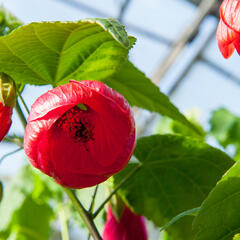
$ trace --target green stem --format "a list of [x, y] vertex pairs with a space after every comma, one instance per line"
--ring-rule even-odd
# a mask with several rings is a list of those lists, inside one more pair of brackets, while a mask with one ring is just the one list
[[95, 200], [97, 193], [99, 185], [96, 185], [92, 198], [92, 199], [88, 212], [91, 214], [94, 207]]
[[8, 153], [3, 155], [0, 159], [0, 164], [1, 164], [3, 160], [9, 156], [10, 156], [18, 152], [24, 148], [22, 147], [21, 147], [17, 149]]
[[19, 92], [17, 88], [16, 90], [17, 94], [21, 101], [27, 113], [29, 114], [30, 112], [23, 98]]
[[20, 147], [23, 147], [23, 138], [12, 136], [7, 136], [5, 137], [4, 137], [3, 141], [9, 143], [13, 143]]
[[64, 189], [66, 193], [72, 202], [73, 205], [78, 212], [92, 236], [93, 236], [94, 240], [102, 240], [102, 239], [93, 221], [93, 220], [89, 214], [85, 209], [81, 203], [78, 199], [73, 191], [73, 190], [64, 187]]
[[141, 166], [143, 164], [140, 164], [138, 165], [128, 174], [122, 179], [116, 187], [109, 195], [99, 207], [93, 214], [93, 216], [92, 214], [93, 219], [97, 216], [104, 207], [105, 205], [112, 197], [123, 185], [124, 184], [131, 178], [129, 177], [132, 177]]
[[22, 124], [24, 127], [25, 128], [27, 124], [27, 121], [23, 113], [19, 104], [18, 100], [17, 99], [15, 108]]
[[64, 206], [61, 206], [59, 211], [59, 215], [61, 226], [61, 232], [62, 240], [70, 240], [69, 236], [68, 225], [68, 220], [67, 220], [64, 208]]
[[164, 230], [180, 219], [185, 216], [190, 215], [195, 215], [193, 214], [199, 211], [201, 207], [196, 207], [198, 208], [191, 209], [183, 212], [172, 218], [167, 224], [160, 228], [160, 232]]

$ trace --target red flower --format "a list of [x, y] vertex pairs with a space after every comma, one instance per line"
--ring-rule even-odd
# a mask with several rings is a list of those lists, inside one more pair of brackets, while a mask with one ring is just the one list
[[220, 8], [220, 20], [217, 31], [217, 39], [219, 48], [222, 54], [225, 58], [228, 58], [233, 54], [235, 47], [237, 51], [240, 55], [240, 0], [224, 0]]
[[103, 240], [147, 240], [147, 234], [144, 217], [134, 214], [129, 208], [125, 206], [124, 209], [123, 213], [120, 219], [120, 221], [117, 220], [112, 211], [110, 206], [108, 206], [107, 213], [107, 220], [104, 227], [103, 236]]
[[12, 122], [11, 120], [12, 112], [12, 108], [8, 106], [4, 106], [0, 101], [0, 124], [1, 122], [0, 131], [0, 142], [3, 139], [8, 132]]
[[133, 116], [129, 106], [125, 99], [121, 95], [102, 83], [97, 81], [71, 81], [69, 84], [63, 85], [49, 91], [38, 98], [32, 106], [25, 132], [24, 143], [24, 149], [32, 164], [46, 174], [52, 177], [61, 185], [73, 188], [81, 188], [93, 186], [104, 181], [112, 175], [121, 170], [128, 162], [132, 154], [135, 144], [135, 126]]

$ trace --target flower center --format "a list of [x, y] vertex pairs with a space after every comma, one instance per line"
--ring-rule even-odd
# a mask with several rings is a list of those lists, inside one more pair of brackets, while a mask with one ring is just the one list
[[92, 123], [90, 121], [88, 116], [89, 112], [85, 110], [81, 110], [79, 107], [75, 106], [74, 107], [70, 109], [66, 112], [58, 119], [56, 123], [58, 127], [62, 129], [66, 135], [74, 139], [74, 142], [81, 142], [86, 143], [90, 140], [94, 140], [94, 132], [93, 134], [94, 127]]

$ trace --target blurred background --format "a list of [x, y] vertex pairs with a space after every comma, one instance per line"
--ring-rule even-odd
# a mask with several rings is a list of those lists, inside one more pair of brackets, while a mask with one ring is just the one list
[[[31, 22], [46, 21], [75, 21], [86, 18], [99, 17], [110, 17], [117, 18], [126, 28], [128, 34], [136, 37], [137, 41], [130, 54], [130, 58], [136, 66], [150, 77], [182, 112], [195, 118], [203, 127], [205, 131], [209, 131], [210, 127], [209, 121], [213, 111], [222, 107], [226, 108], [235, 115], [240, 115], [240, 58], [236, 52], [230, 59], [225, 60], [218, 49], [216, 39], [216, 30], [219, 18], [219, 7], [222, 1], [210, 0], [87, 0], [0, 0], [0, 4], [11, 12], [26, 24]], [[6, 155], [18, 147], [3, 142], [0, 146], [0, 158], [4, 158], [0, 168], [0, 179], [8, 180], [25, 161], [23, 151], [19, 151], [15, 154], [10, 156]], [[156, 131], [160, 118], [145, 111], [140, 111], [136, 116], [138, 127], [138, 136], [146, 135]], [[29, 107], [37, 97], [50, 88], [46, 87], [37, 88], [28, 86], [23, 92], [23, 96]], [[23, 129], [14, 113], [10, 135], [16, 134], [23, 137]], [[214, 138], [208, 137], [209, 143], [223, 149]], [[154, 228], [150, 226], [152, 233], [152, 239], [156, 239]], [[225, 149], [228, 153], [232, 154], [232, 146]]]

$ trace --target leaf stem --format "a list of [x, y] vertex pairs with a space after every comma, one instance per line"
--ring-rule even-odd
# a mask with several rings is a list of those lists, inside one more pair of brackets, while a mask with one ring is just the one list
[[13, 143], [20, 147], [23, 147], [23, 138], [15, 136], [5, 136], [3, 140], [5, 142], [9, 143]]
[[17, 88], [16, 89], [17, 94], [21, 101], [27, 113], [29, 114], [30, 112], [23, 98]]
[[62, 240], [70, 240], [69, 236], [68, 225], [68, 220], [67, 220], [64, 208], [64, 206], [61, 206], [59, 211], [59, 215], [61, 226], [61, 232]]
[[97, 216], [104, 207], [105, 205], [119, 189], [131, 178], [129, 177], [132, 177], [141, 166], [143, 164], [138, 164], [133, 170], [122, 179], [116, 187], [103, 202], [99, 207], [93, 214], [93, 216], [92, 214], [93, 219]]
[[92, 199], [88, 212], [91, 214], [94, 207], [95, 200], [97, 193], [99, 185], [96, 185], [95, 190], [94, 188], [94, 192], [92, 198]]
[[25, 128], [27, 124], [27, 121], [25, 117], [19, 104], [18, 100], [17, 99], [15, 108], [18, 115], [22, 124], [24, 127]]
[[20, 147], [16, 149], [15, 150], [3, 155], [0, 159], [0, 164], [1, 164], [3, 160], [9, 156], [10, 156], [18, 152], [24, 148], [22, 147]]
[[161, 228], [160, 227], [160, 232], [164, 230], [170, 226], [183, 217], [189, 215], [193, 215], [193, 213], [195, 213], [200, 210], [200, 207], [196, 207], [198, 208], [191, 209], [183, 212], [174, 217], [165, 225]]
[[93, 236], [94, 240], [102, 240], [102, 239], [93, 221], [93, 220], [89, 214], [83, 206], [81, 202], [79, 201], [74, 192], [72, 189], [66, 188], [64, 186], [64, 189], [66, 193], [72, 202], [73, 205], [78, 212], [92, 236]]

